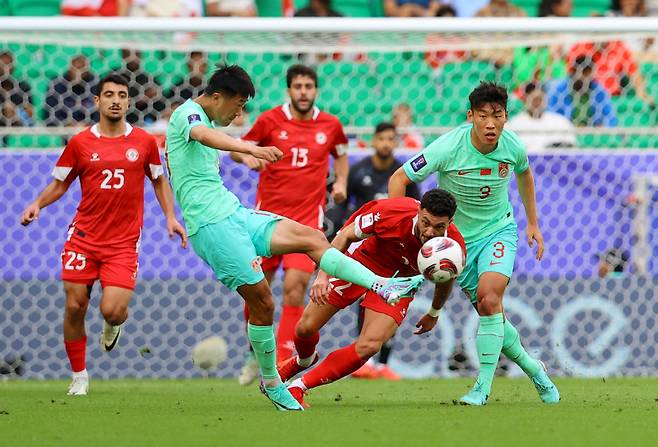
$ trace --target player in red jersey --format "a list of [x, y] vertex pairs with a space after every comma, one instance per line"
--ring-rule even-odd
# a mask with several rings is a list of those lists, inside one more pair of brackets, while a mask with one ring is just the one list
[[[376, 295], [359, 286], [331, 277], [320, 271], [311, 289], [311, 300], [296, 327], [294, 342], [298, 355], [281, 364], [279, 371], [282, 380], [288, 380], [318, 361], [318, 355], [315, 349], [320, 339], [319, 330], [340, 310], [361, 299], [361, 305], [364, 309], [364, 324], [356, 342], [331, 353], [313, 370], [291, 383], [289, 389], [295, 398], [302, 403], [304, 393], [309, 389], [335, 381], [351, 374], [363, 365], [380, 350], [381, 346], [393, 336], [405, 317], [409, 304], [413, 298], [403, 298], [394, 305], [390, 305]], [[331, 244], [380, 275], [391, 275], [397, 272], [402, 276], [418, 274], [417, 255], [423, 243], [436, 236], [447, 236], [458, 242], [465, 254], [464, 240], [452, 221], [456, 208], [455, 198], [445, 190], [433, 189], [424, 194], [420, 203], [413, 198], [400, 198], [376, 200], [365, 204], [351, 216]], [[448, 297], [454, 281], [436, 285], [431, 309], [418, 321], [416, 334], [422, 334], [431, 330], [437, 324], [439, 312]]]
[[138, 251], [143, 219], [144, 195], [144, 177], [151, 179], [155, 194], [166, 217], [166, 226], [171, 239], [176, 232], [181, 238], [183, 247], [187, 245], [187, 233], [175, 217], [172, 192], [164, 175], [155, 139], [148, 133], [125, 122], [129, 101], [127, 80], [118, 74], [110, 74], [99, 83], [96, 101], [100, 116], [99, 123], [77, 134], [70, 140], [57, 162], [53, 172], [54, 179], [22, 214], [21, 223], [26, 226], [38, 218], [41, 209], [58, 200], [68, 189], [76, 177], [80, 178], [82, 197], [61, 254], [62, 276], [66, 298], [64, 318], [64, 343], [73, 373], [73, 380], [68, 390], [68, 395], [84, 395], [88, 393], [89, 379], [85, 364], [86, 334], [84, 321], [94, 281], [100, 280], [102, 288], [100, 309], [105, 321], [101, 339], [102, 348], [108, 352], [115, 347], [121, 333], [121, 324], [128, 318], [128, 306], [133, 294], [138, 268]]
[[[260, 172], [255, 208], [275, 213], [322, 231], [326, 196], [326, 179], [328, 174], [330, 157], [334, 158], [333, 164], [336, 177], [332, 192], [333, 198], [338, 204], [346, 199], [346, 189], [349, 166], [345, 148], [347, 141], [340, 121], [334, 116], [319, 110], [314, 104], [317, 93], [317, 74], [312, 68], [302, 65], [293, 65], [288, 69], [286, 77], [290, 102], [267, 111], [260, 116], [243, 139], [261, 146], [275, 146], [283, 152], [283, 157], [279, 162], [268, 164], [249, 155], [231, 152], [233, 158]], [[294, 328], [304, 309], [304, 298], [310, 278], [316, 267], [314, 262], [305, 254], [293, 253], [263, 259], [262, 268], [270, 284], [281, 263], [284, 270], [283, 287], [283, 306], [277, 332], [277, 359], [284, 360], [292, 356]], [[257, 376], [258, 369], [254, 362], [248, 360], [240, 375], [240, 383], [244, 385], [251, 383]]]

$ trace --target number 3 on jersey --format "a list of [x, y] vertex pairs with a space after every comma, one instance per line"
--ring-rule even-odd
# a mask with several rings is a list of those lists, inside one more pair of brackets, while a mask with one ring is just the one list
[[[124, 169], [116, 169], [113, 171], [109, 169], [104, 169], [101, 174], [105, 177], [101, 184], [100, 189], [119, 189], [123, 187], [125, 182], [124, 173]], [[117, 179], [111, 185], [112, 179]]]
[[292, 160], [291, 164], [295, 167], [305, 167], [308, 163], [308, 154], [309, 150], [306, 148], [302, 148], [294, 147], [291, 148], [292, 154]]

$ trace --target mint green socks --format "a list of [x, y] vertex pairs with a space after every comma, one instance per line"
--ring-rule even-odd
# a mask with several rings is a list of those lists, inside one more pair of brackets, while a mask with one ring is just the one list
[[504, 321], [504, 336], [502, 352], [504, 355], [514, 362], [530, 377], [532, 377], [540, 371], [542, 367], [540, 363], [526, 352], [521, 343], [519, 334], [516, 328], [507, 320]]
[[489, 395], [495, 372], [503, 345], [504, 333], [504, 318], [502, 313], [489, 316], [480, 316], [480, 323], [476, 338], [476, 345], [480, 363], [480, 368], [478, 378], [478, 382], [483, 386], [482, 391]]
[[273, 388], [282, 383], [276, 368], [276, 345], [274, 333], [272, 325], [266, 326], [258, 326], [248, 323], [248, 338], [253, 348], [254, 353], [260, 368], [261, 374], [266, 387]]
[[325, 252], [321, 258], [319, 267], [328, 274], [352, 283], [371, 289], [373, 285], [380, 278], [357, 261], [346, 256], [337, 249], [332, 247]]

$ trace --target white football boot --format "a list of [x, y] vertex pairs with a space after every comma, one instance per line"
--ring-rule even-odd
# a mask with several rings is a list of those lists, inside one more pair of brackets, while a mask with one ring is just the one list
[[103, 331], [102, 331], [100, 339], [100, 344], [104, 351], [108, 352], [112, 350], [117, 345], [121, 335], [121, 331], [122, 325], [113, 326], [104, 321]]
[[68, 389], [67, 395], [73, 395], [77, 396], [82, 395], [87, 395], [89, 387], [89, 377], [86, 369], [79, 372], [74, 372], [72, 376], [72, 381]]

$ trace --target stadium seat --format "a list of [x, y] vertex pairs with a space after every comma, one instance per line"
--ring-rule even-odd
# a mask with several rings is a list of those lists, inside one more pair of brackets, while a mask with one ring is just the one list
[[24, 148], [61, 148], [63, 145], [63, 140], [61, 136], [41, 135], [9, 135], [7, 138], [7, 144], [8, 148], [13, 148], [17, 149]]
[[6, 4], [10, 12], [9, 15], [18, 16], [54, 16], [60, 14], [60, 0], [6, 0]]
[[382, 1], [380, 0], [333, 0], [331, 4], [333, 9], [345, 16], [350, 17], [378, 17], [383, 16], [383, 8], [381, 7]]

